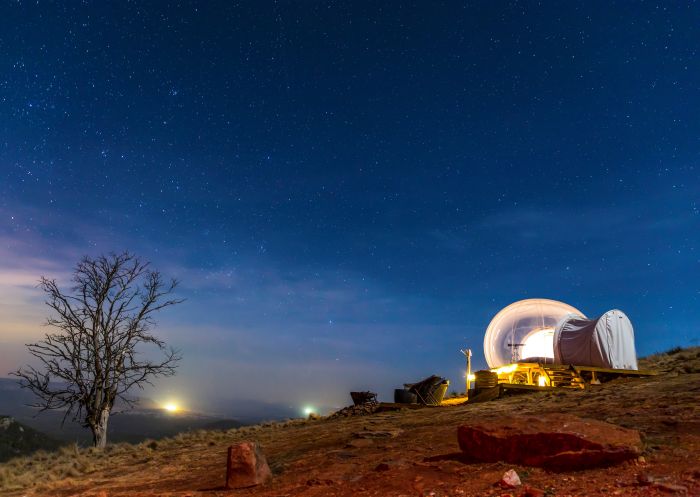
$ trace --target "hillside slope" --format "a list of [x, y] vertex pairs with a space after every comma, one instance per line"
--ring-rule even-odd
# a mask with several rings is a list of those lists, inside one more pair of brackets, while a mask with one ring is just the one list
[[[8, 495], [49, 496], [223, 496], [227, 495], [274, 496], [350, 496], [354, 495], [399, 496], [500, 496], [509, 493], [494, 486], [507, 469], [516, 469], [525, 484], [543, 490], [546, 496], [635, 495], [700, 495], [700, 347], [647, 358], [641, 367], [660, 369], [661, 375], [647, 378], [618, 380], [583, 391], [542, 392], [473, 405], [406, 410], [345, 418], [287, 422], [218, 432], [197, 432], [154, 443], [114, 446], [103, 453], [65, 449], [53, 455], [40, 454], [30, 458], [16, 459], [0, 467], [0, 481]], [[614, 467], [566, 473], [551, 473], [544, 470], [498, 463], [466, 464], [453, 456], [459, 451], [456, 436], [457, 426], [501, 414], [529, 416], [552, 412], [565, 413], [601, 420], [641, 431], [644, 447], [643, 458]], [[274, 480], [265, 486], [231, 492], [223, 490], [226, 447], [240, 440], [257, 440], [262, 444], [274, 474]], [[359, 431], [386, 431], [396, 436], [370, 440], [357, 437]]]
[[38, 450], [53, 450], [59, 447], [61, 443], [44, 434], [20, 423], [8, 416], [0, 416], [0, 463], [15, 457], [29, 454]]

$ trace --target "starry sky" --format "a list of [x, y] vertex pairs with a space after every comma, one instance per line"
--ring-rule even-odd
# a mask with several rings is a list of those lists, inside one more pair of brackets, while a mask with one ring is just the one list
[[130, 249], [182, 283], [178, 292], [187, 302], [160, 315], [159, 334], [185, 355], [178, 375], [148, 392], [154, 399], [176, 398], [192, 409], [214, 409], [221, 399], [254, 399], [302, 405], [343, 406], [351, 389], [372, 389], [388, 400], [393, 388], [436, 372], [460, 386], [464, 367], [459, 348], [474, 348], [476, 367], [483, 367], [483, 333], [494, 313], [517, 299], [541, 297], [563, 300], [593, 317], [615, 307], [626, 311], [634, 324], [639, 355], [698, 343], [700, 310], [700, 11], [695, 3], [615, 2], [342, 2], [257, 0], [245, 2], [2, 2], [0, 20], [0, 373], [4, 375], [29, 360], [22, 344], [41, 337], [46, 310], [35, 284], [42, 274], [65, 281], [81, 256]]

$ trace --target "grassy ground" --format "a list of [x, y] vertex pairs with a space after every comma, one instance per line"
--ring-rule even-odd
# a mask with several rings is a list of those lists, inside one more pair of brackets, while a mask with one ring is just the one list
[[[640, 430], [645, 446], [643, 468], [631, 466], [613, 470], [586, 471], [588, 481], [617, 495], [635, 495], [618, 481], [633, 482], [641, 469], [659, 474], [669, 481], [681, 481], [700, 455], [700, 347], [653, 355], [640, 361], [640, 368], [659, 370], [661, 375], [642, 379], [621, 379], [583, 391], [565, 390], [512, 397], [477, 405], [409, 410], [330, 420], [309, 421], [299, 420], [246, 427], [224, 431], [202, 431], [183, 434], [164, 440], [110, 446], [104, 451], [67, 447], [51, 453], [41, 452], [28, 457], [17, 458], [0, 465], [0, 492], [4, 495], [34, 495], [157, 496], [226, 495], [219, 487], [223, 482], [226, 447], [238, 441], [255, 439], [262, 444], [275, 476], [273, 484], [253, 490], [244, 490], [245, 495], [302, 495], [306, 496], [357, 495], [420, 495], [425, 485], [441, 485], [435, 495], [490, 495], [488, 490], [506, 467], [501, 465], [459, 465], [453, 462], [425, 463], [432, 458], [456, 452], [456, 427], [469, 421], [499, 414], [537, 415], [544, 412], [568, 412]], [[582, 485], [579, 477], [552, 476], [538, 469], [519, 468], [532, 485], [564, 491], [571, 486], [571, 495], [596, 495], [575, 493]], [[358, 431], [367, 430], [400, 430], [398, 437], [361, 446], [352, 445]], [[392, 470], [380, 474], [374, 470], [379, 463], [389, 463]]]

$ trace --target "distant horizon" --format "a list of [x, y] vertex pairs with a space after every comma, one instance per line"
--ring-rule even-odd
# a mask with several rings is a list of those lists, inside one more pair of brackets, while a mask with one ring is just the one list
[[[200, 407], [184, 404], [178, 407], [181, 412], [224, 418], [239, 419], [247, 422], [251, 420], [261, 421], [265, 419], [265, 407], [271, 412], [280, 412], [280, 408], [286, 408], [288, 416], [278, 414], [269, 419], [285, 419], [289, 417], [306, 417], [305, 409], [311, 407], [313, 411], [325, 415], [353, 403], [348, 392], [340, 392], [337, 398], [341, 401], [334, 404], [327, 404], [307, 402], [297, 399], [293, 402], [271, 399], [262, 399], [239, 397], [221, 397], [212, 405], [205, 404]], [[157, 393], [157, 387], [148, 387], [140, 396], [137, 390], [131, 397], [140, 401], [149, 401], [154, 405], [150, 407], [136, 407], [135, 411], [152, 410], [165, 411], [166, 399], [174, 397], [165, 395], [160, 401], [149, 396], [149, 390]], [[369, 384], [364, 390], [379, 391], [379, 400], [383, 402], [393, 402], [393, 389], [402, 387], [403, 383], [420, 380], [429, 375], [423, 377], [409, 378], [399, 384], [390, 385], [383, 389], [372, 388]], [[637, 351], [637, 356], [641, 358], [669, 351], [679, 347], [685, 348], [698, 346], [690, 343], [690, 345], [676, 345], [662, 349], [643, 352]], [[472, 371], [488, 368], [483, 357], [483, 347], [478, 351], [472, 351], [476, 357], [473, 361], [474, 367]], [[446, 395], [449, 396], [453, 391], [464, 392], [464, 377], [458, 377], [456, 383], [452, 381]], [[7, 381], [16, 383], [19, 389], [19, 380], [11, 376], [0, 376], [0, 381]], [[249, 413], [242, 416], [236, 414], [236, 410], [240, 411], [241, 407], [247, 408], [242, 411]], [[128, 412], [131, 408], [124, 408], [123, 412]], [[344, 395], [345, 403], [341, 400]], [[254, 408], [252, 412], [250, 403]], [[4, 414], [0, 409], [0, 415]]]

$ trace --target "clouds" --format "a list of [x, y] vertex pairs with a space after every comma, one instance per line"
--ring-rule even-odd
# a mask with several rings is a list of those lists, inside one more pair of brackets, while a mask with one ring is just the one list
[[41, 276], [57, 279], [62, 285], [70, 281], [70, 268], [79, 258], [79, 243], [65, 243], [62, 238], [55, 235], [58, 230], [66, 231], [72, 239], [80, 239], [74, 236], [85, 224], [76, 220], [63, 219], [68, 222], [66, 227], [52, 225], [57, 220], [50, 214], [22, 203], [9, 204], [6, 200], [0, 211], [0, 286], [0, 341], [5, 351], [11, 348], [18, 353], [0, 355], [0, 374], [20, 366], [20, 361], [26, 361], [28, 357], [24, 348], [17, 345], [36, 340], [47, 331], [42, 326], [46, 319], [47, 310], [43, 303], [43, 292], [37, 287]]
[[41, 325], [45, 320], [43, 305], [43, 296], [40, 290], [36, 286], [40, 277], [37, 271], [29, 268], [29, 263], [40, 262], [50, 266], [49, 261], [40, 260], [31, 257], [27, 259], [20, 256], [10, 257], [8, 253], [3, 253], [0, 270], [0, 375], [3, 376], [20, 365], [17, 361], [24, 361], [29, 357], [24, 349], [23, 344], [38, 338], [43, 332]]
[[37, 238], [33, 236], [20, 237], [2, 234], [0, 240], [0, 376], [12, 371], [30, 358], [23, 344], [36, 340], [47, 331], [42, 326], [46, 318], [46, 309], [43, 303], [43, 294], [37, 285], [42, 274], [63, 281], [68, 280], [68, 274], [59, 262], [40, 254], [39, 250], [34, 249]]

